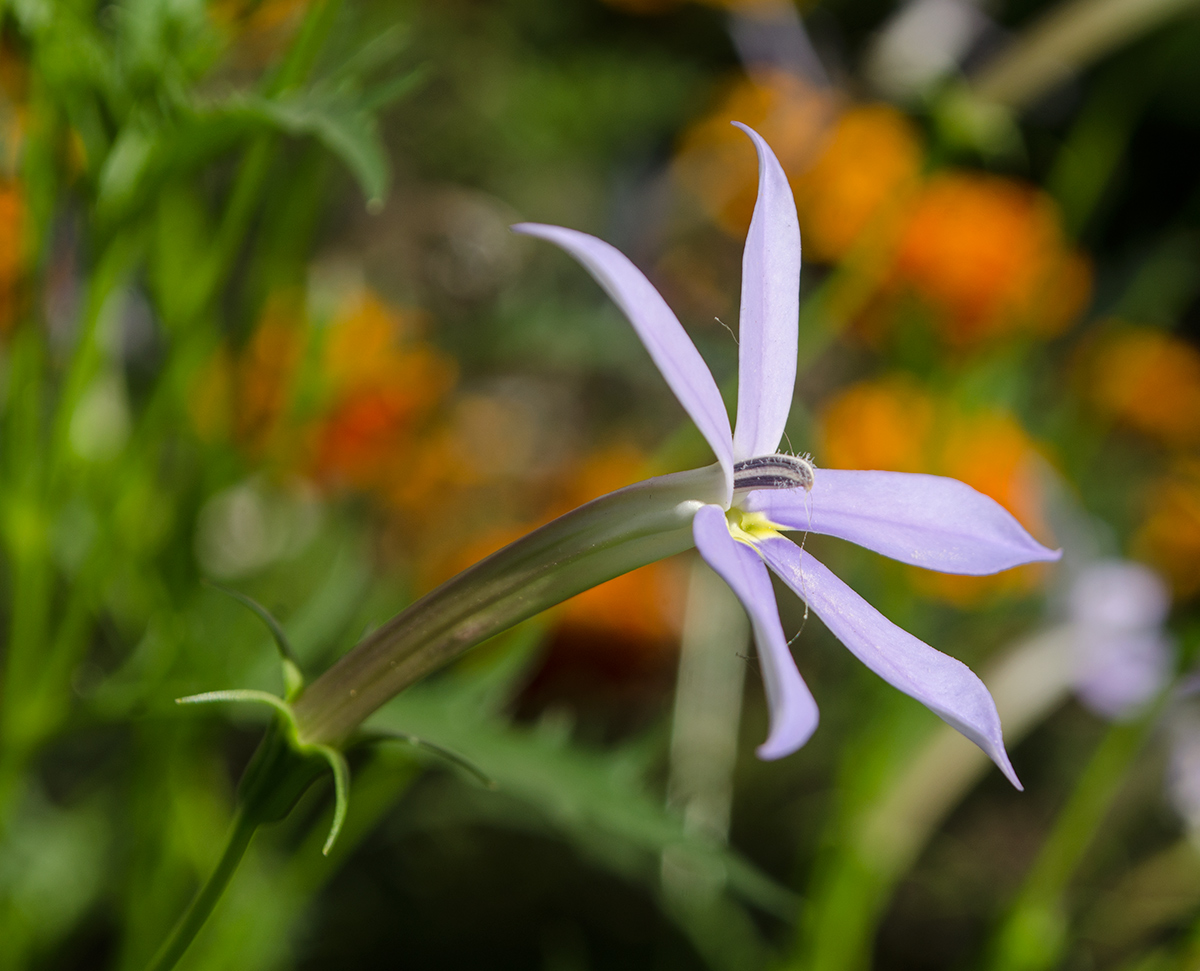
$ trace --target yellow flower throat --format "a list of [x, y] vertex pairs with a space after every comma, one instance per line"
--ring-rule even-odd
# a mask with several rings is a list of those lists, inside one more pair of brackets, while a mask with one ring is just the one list
[[780, 530], [787, 528], [769, 520], [763, 512], [747, 512], [733, 506], [725, 513], [727, 526], [732, 537], [737, 541], [753, 546], [757, 541], [774, 537], [780, 537]]

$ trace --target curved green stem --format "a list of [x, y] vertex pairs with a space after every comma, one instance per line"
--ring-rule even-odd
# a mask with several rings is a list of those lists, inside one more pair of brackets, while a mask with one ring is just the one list
[[224, 850], [215, 870], [200, 890], [166, 942], [148, 967], [147, 971], [170, 971], [184, 954], [204, 924], [222, 895], [245, 853], [259, 823], [244, 811], [239, 811], [235, 818]]

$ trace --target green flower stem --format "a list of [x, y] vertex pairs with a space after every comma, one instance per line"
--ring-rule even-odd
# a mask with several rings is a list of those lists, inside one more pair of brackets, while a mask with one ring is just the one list
[[692, 546], [691, 520], [700, 504], [719, 501], [724, 479], [716, 465], [648, 480], [594, 500], [518, 540], [445, 583], [381, 627], [305, 689], [293, 706], [299, 742], [340, 746], [367, 716], [396, 694], [475, 645], [525, 619], [609, 579]]
[[216, 905], [236, 870], [259, 824], [244, 813], [239, 811], [232, 825], [228, 840], [215, 870], [200, 890], [164, 945], [148, 967], [148, 971], [170, 971], [184, 954]]
[[290, 739], [290, 727], [277, 717], [272, 723], [239, 783], [239, 805], [226, 846], [213, 873], [200, 890], [162, 948], [149, 965], [147, 971], [170, 971], [184, 954], [207, 920], [229, 883], [259, 826], [282, 820], [316, 778], [329, 768], [323, 757], [297, 752]]
[[1100, 742], [1041, 849], [1012, 908], [992, 941], [990, 971], [1046, 971], [1059, 965], [1068, 941], [1064, 897], [1069, 883], [1110, 808], [1128, 772], [1141, 751], [1152, 720], [1142, 719], [1135, 723], [1114, 725]]

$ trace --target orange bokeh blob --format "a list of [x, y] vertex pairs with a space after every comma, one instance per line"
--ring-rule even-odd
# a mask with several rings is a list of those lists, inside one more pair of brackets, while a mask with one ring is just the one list
[[868, 233], [877, 241], [890, 239], [896, 231], [898, 221], [919, 184], [923, 153], [920, 137], [911, 121], [896, 109], [879, 103], [850, 108], [841, 115], [814, 165], [791, 179], [796, 198], [806, 257], [818, 261], [835, 261], [845, 256]]
[[1135, 554], [1152, 565], [1168, 578], [1177, 597], [1181, 599], [1192, 597], [1200, 591], [1200, 460], [1192, 458], [1181, 462], [1152, 488], [1148, 497], [1149, 514], [1135, 535], [1133, 546]]
[[237, 399], [234, 428], [235, 437], [253, 454], [261, 454], [268, 446], [290, 404], [296, 371], [304, 351], [307, 335], [302, 306], [295, 294], [275, 294], [268, 300], [256, 329], [239, 358], [234, 391]]
[[674, 175], [719, 226], [734, 237], [743, 237], [749, 224], [757, 194], [758, 170], [756, 153], [744, 134], [730, 123], [737, 120], [756, 130], [770, 145], [790, 179], [799, 175], [815, 161], [827, 130], [834, 119], [836, 102], [831, 94], [783, 71], [737, 81], [713, 110], [685, 131], [672, 166]]
[[1066, 247], [1056, 206], [1043, 192], [1015, 180], [976, 173], [948, 172], [931, 177], [915, 202], [901, 236], [894, 264], [895, 284], [910, 288], [933, 308], [939, 330], [947, 343], [964, 348], [1005, 334], [1025, 333], [1046, 338], [1062, 332], [1082, 309], [1090, 296], [1090, 269], [1081, 256]]
[[1102, 339], [1091, 355], [1087, 370], [1088, 396], [1103, 415], [1169, 446], [1182, 447], [1200, 445], [1200, 349], [1159, 329], [1143, 327], [1119, 329]]
[[330, 403], [314, 424], [312, 470], [317, 479], [328, 484], [385, 492], [408, 471], [418, 426], [453, 386], [457, 370], [450, 359], [430, 346], [412, 339], [421, 322], [415, 313], [395, 311], [368, 293], [332, 322], [322, 353], [322, 374], [329, 387]]
[[[995, 410], [965, 410], [949, 399], [936, 397], [909, 379], [893, 376], [854, 385], [837, 394], [820, 413], [820, 463], [829, 467], [929, 473], [957, 478], [1000, 503], [1040, 540], [1047, 541], [1050, 535], [1042, 514], [1042, 493], [1037, 468], [1041, 456], [1035, 443], [1010, 414]], [[960, 577], [913, 568], [909, 573], [914, 584], [921, 592], [956, 604], [969, 605], [1002, 592], [1025, 592], [1039, 585], [1045, 569], [1032, 565], [989, 577]]]
[[25, 203], [19, 184], [13, 181], [0, 183], [0, 333], [10, 330], [14, 324], [17, 314], [17, 297], [18, 285], [24, 269], [25, 248]]
[[933, 424], [935, 407], [931, 396], [913, 381], [898, 376], [876, 381], [863, 382], [847, 388], [826, 404], [821, 414], [819, 458], [822, 464], [832, 468], [914, 472], [927, 470], [928, 443]]

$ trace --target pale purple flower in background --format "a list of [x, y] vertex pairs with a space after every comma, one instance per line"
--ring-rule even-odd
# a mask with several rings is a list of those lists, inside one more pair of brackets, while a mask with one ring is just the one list
[[1135, 717], [1164, 689], [1174, 666], [1174, 646], [1162, 629], [1171, 603], [1165, 583], [1152, 569], [1132, 561], [1103, 560], [1087, 566], [1070, 587], [1069, 608], [1076, 695], [1087, 708], [1107, 720], [1121, 721]]
[[576, 258], [626, 314], [669, 386], [714, 451], [724, 475], [724, 499], [721, 505], [696, 502], [693, 536], [701, 556], [730, 586], [750, 616], [770, 710], [770, 733], [757, 752], [764, 760], [783, 757], [803, 746], [817, 726], [817, 705], [794, 664], [780, 621], [768, 567], [809, 605], [835, 636], [875, 673], [919, 701], [981, 747], [1019, 789], [1020, 785], [1005, 752], [996, 706], [983, 683], [961, 662], [939, 652], [890, 622], [781, 531], [810, 531], [839, 537], [904, 562], [948, 573], [982, 575], [1038, 560], [1055, 560], [1061, 555], [1042, 546], [999, 504], [957, 480], [921, 474], [815, 469], [809, 461], [778, 453], [796, 382], [801, 245], [796, 210], [787, 179], [770, 148], [755, 132], [739, 124], [755, 143], [760, 163], [759, 193], [744, 249], [739, 344], [739, 389], [735, 432], [711, 372], [674, 314], [644, 275], [618, 250], [593, 236], [561, 227], [523, 223], [514, 230], [554, 242]]

